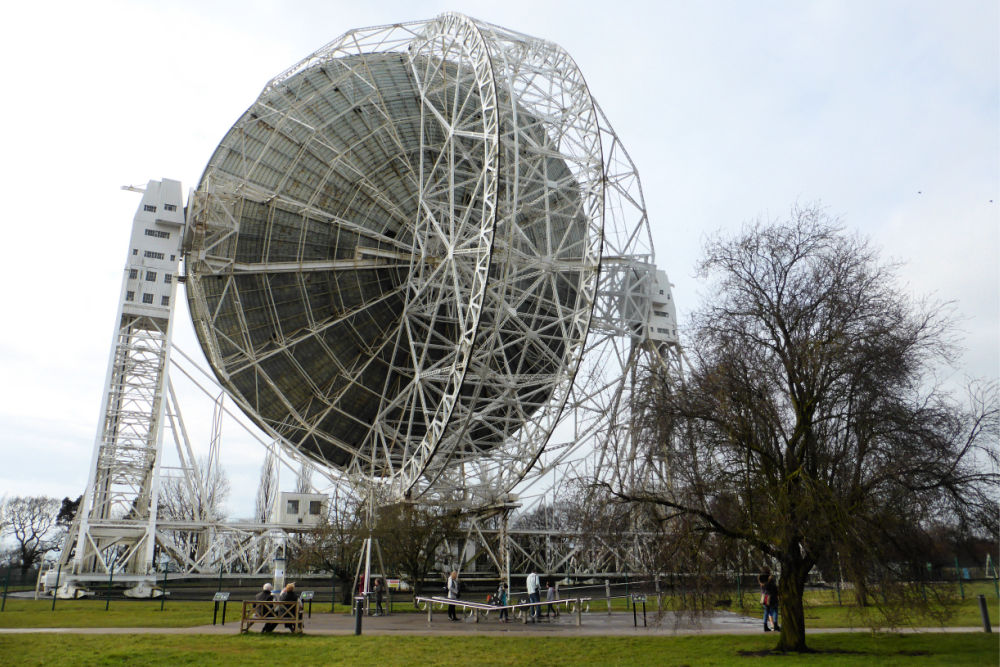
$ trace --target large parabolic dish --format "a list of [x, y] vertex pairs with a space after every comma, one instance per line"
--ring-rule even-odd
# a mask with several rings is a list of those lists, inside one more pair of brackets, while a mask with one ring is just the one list
[[189, 304], [198, 336], [215, 374], [248, 415], [318, 464], [391, 485], [397, 495], [424, 493], [447, 470], [485, 460], [537, 457], [562, 412], [581, 358], [594, 304], [602, 244], [605, 186], [598, 112], [574, 60], [556, 45], [453, 13], [434, 20], [351, 31], [272, 80], [218, 145], [189, 204], [185, 253]]

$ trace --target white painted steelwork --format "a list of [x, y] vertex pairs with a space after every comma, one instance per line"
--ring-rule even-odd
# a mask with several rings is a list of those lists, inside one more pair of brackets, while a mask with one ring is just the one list
[[173, 302], [176, 290], [184, 209], [180, 182], [165, 180], [148, 182], [135, 215], [125, 266], [92, 460], [87, 488], [61, 557], [65, 565], [72, 554], [72, 572], [143, 574], [151, 570], [155, 541], [158, 468], [162, 439]]
[[[184, 246], [192, 319], [216, 377], [247, 414], [286, 445], [289, 456], [314, 460], [334, 483], [345, 478], [382, 499], [411, 499], [474, 510], [516, 507], [516, 495], [556, 469], [562, 477], [601, 475], [604, 445], [627, 434], [632, 379], [640, 363], [680, 364], [674, 309], [666, 276], [656, 269], [642, 190], [635, 167], [568, 54], [554, 44], [454, 14], [428, 21], [351, 31], [272, 80], [219, 145], [189, 203]], [[74, 569], [83, 582], [114, 568], [140, 580], [151, 573], [154, 539], [188, 575], [207, 576], [221, 567], [262, 573], [284, 535], [278, 526], [207, 521], [156, 522], [156, 483], [172, 290], [132, 313], [126, 285], [108, 380], [109, 389], [85, 506], [73, 531]], [[197, 471], [176, 405], [169, 413], [184, 479], [197, 484]], [[186, 554], [170, 536], [186, 529], [212, 537], [196, 553]], [[510, 560], [505, 508], [494, 560], [505, 574]], [[136, 444], [121, 445], [119, 424], [126, 424]]]
[[225, 137], [209, 163], [190, 205], [186, 251], [189, 298], [196, 330], [217, 377], [253, 419], [323, 466], [386, 488], [389, 497], [417, 499], [432, 490], [436, 501], [486, 503], [521, 480], [540, 454], [564, 411], [583, 352], [595, 300], [605, 217], [606, 180], [599, 113], [572, 58], [554, 44], [451, 13], [429, 21], [351, 31], [272, 80]]

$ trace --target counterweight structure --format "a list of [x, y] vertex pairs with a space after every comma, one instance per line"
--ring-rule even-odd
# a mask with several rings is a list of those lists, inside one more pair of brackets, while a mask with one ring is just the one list
[[63, 566], [71, 564], [66, 576], [88, 573], [107, 577], [114, 569], [120, 577], [142, 579], [152, 570], [155, 545], [158, 468], [162, 445], [173, 308], [177, 283], [184, 209], [180, 182], [165, 180], [148, 182], [135, 215], [124, 270], [118, 308], [87, 488], [61, 557]]

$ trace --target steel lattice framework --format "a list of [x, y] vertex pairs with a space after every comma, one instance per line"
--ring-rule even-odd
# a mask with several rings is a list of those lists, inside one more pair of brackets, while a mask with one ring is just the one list
[[[430, 502], [462, 508], [501, 573], [509, 573], [511, 554], [507, 517], [524, 504], [517, 496], [556, 468], [566, 477], [606, 477], [603, 448], [628, 434], [634, 373], [644, 362], [679, 366], [675, 312], [666, 275], [656, 270], [644, 199], [635, 167], [569, 54], [554, 44], [453, 13], [433, 20], [350, 31], [273, 79], [222, 140], [188, 202], [183, 238], [188, 300], [195, 328], [215, 376], [244, 412], [297, 459], [308, 458], [335, 484], [347, 480], [373, 498]], [[153, 181], [137, 213], [88, 491], [60, 561], [72, 565], [70, 585], [117, 570], [148, 584], [157, 547], [193, 576], [224, 567], [261, 573], [284, 534], [279, 525], [157, 519], [157, 491], [164, 425], [172, 432], [181, 465], [177, 470], [191, 488], [201, 483], [167, 377], [174, 282], [132, 303], [151, 267], [174, 274], [182, 207], [179, 183]], [[179, 545], [185, 530], [197, 536], [194, 550]]]
[[586, 344], [597, 292], [608, 190], [626, 192], [604, 165], [617, 164], [619, 149], [572, 58], [556, 45], [451, 13], [430, 21], [351, 31], [272, 80], [221, 142], [189, 204], [188, 293], [197, 333], [221, 382], [257, 422], [321, 464], [388, 487], [390, 497], [418, 498], [432, 489], [437, 499], [488, 502], [521, 481], [537, 460], [565, 409]]

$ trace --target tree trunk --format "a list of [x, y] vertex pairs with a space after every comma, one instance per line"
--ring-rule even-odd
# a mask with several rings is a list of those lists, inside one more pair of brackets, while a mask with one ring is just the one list
[[778, 585], [779, 589], [779, 621], [781, 632], [776, 650], [783, 651], [805, 652], [809, 650], [806, 644], [803, 601], [804, 585], [809, 571], [802, 562], [783, 563], [781, 575]]

